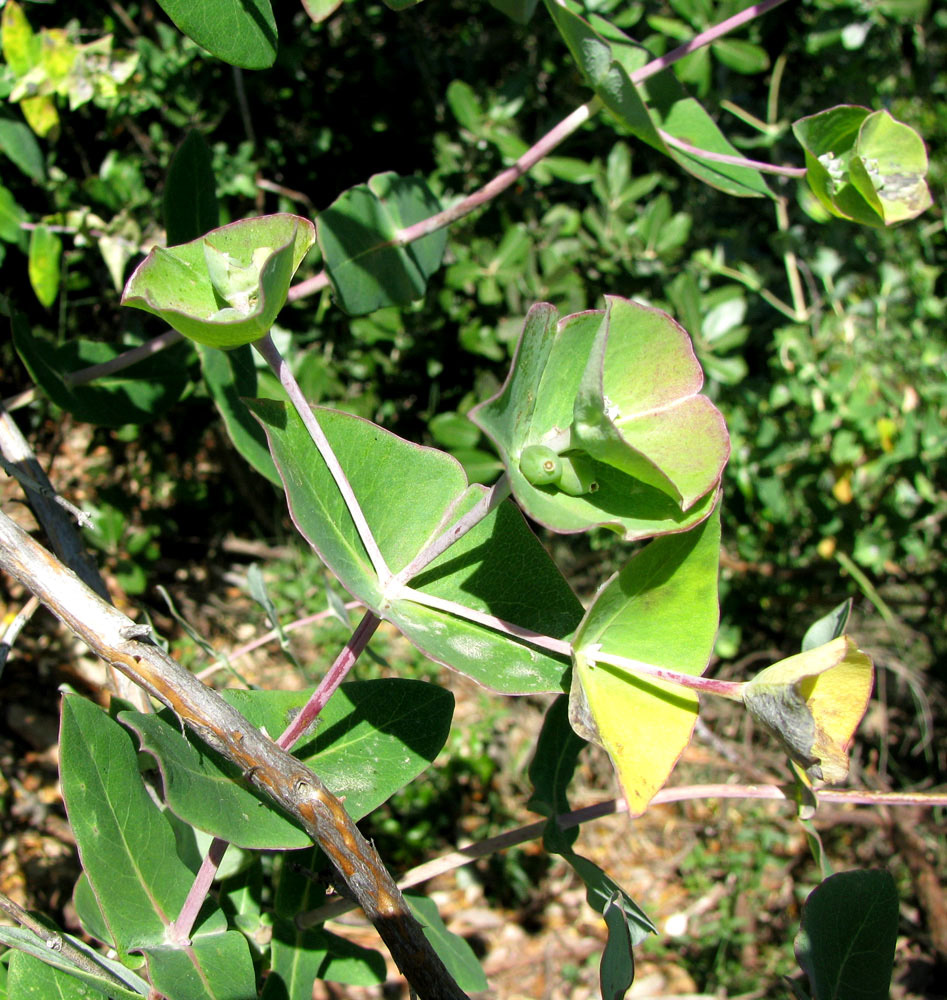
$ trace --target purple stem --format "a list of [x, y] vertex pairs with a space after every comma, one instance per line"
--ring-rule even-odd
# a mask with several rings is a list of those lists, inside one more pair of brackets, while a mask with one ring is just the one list
[[708, 694], [724, 697], [732, 701], [743, 702], [742, 691], [745, 686], [744, 682], [727, 681], [684, 673], [656, 666], [649, 663], [599, 651], [583, 653], [592, 664], [606, 664], [636, 676], [646, 676]]
[[405, 567], [397, 574], [392, 583], [400, 585], [406, 583], [420, 572], [483, 519], [510, 494], [511, 488], [508, 476], [504, 472], [497, 481], [466, 514], [425, 548]]
[[792, 177], [805, 177], [807, 173], [807, 168], [801, 167], [778, 166], [764, 162], [733, 155], [713, 152], [693, 146], [658, 128], [658, 134], [669, 145], [705, 160], [743, 166], [763, 172]]
[[219, 838], [214, 838], [210, 845], [178, 916], [169, 929], [171, 942], [181, 947], [189, 945], [191, 931], [229, 845], [229, 841]]
[[[380, 619], [369, 611], [363, 617], [349, 641], [338, 656], [311, 697], [276, 741], [281, 748], [289, 750], [316, 718], [363, 651], [380, 623]], [[229, 845], [228, 841], [214, 837], [177, 918], [172, 924], [169, 932], [172, 942], [180, 946], [187, 946], [195, 922]]]
[[510, 167], [500, 173], [483, 187], [448, 209], [399, 231], [393, 243], [398, 246], [405, 246], [460, 219], [488, 202], [514, 183], [565, 139], [587, 121], [603, 106], [598, 96], [578, 108], [555, 126], [525, 153]]
[[381, 621], [373, 612], [367, 611], [350, 639], [327, 672], [311, 697], [276, 741], [278, 745], [288, 751], [318, 716], [331, 696], [336, 690], [365, 648]]
[[787, 0], [765, 0], [747, 8], [717, 25], [703, 32], [664, 55], [650, 62], [630, 75], [631, 82], [636, 85], [667, 68], [691, 53], [709, 44], [738, 27], [763, 15]]

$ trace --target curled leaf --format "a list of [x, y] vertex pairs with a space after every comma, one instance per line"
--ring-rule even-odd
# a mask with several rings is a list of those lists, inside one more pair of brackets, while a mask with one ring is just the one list
[[126, 286], [121, 303], [157, 314], [183, 335], [206, 346], [229, 350], [258, 339], [269, 331], [286, 300], [292, 277], [314, 241], [316, 229], [308, 219], [284, 213], [244, 220], [213, 230], [199, 239], [169, 248], [155, 247], [133, 273]]
[[825, 644], [779, 662], [764, 670], [745, 685], [743, 692], [744, 703], [752, 715], [780, 740], [792, 759], [804, 767], [809, 778], [830, 783], [843, 782], [849, 770], [848, 752], [854, 733], [866, 710], [873, 683], [873, 667], [871, 659], [846, 635]]

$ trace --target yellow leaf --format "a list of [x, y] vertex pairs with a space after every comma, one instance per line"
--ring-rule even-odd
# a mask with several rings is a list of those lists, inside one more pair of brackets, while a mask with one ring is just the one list
[[631, 817], [642, 814], [655, 794], [664, 785], [690, 739], [697, 719], [699, 705], [696, 693], [680, 686], [650, 678], [634, 676], [614, 666], [595, 662], [576, 650], [574, 656], [573, 694], [570, 703], [570, 722], [579, 734], [603, 747], [608, 753], [618, 776]]
[[841, 782], [847, 776], [849, 763], [847, 752], [856, 729], [866, 710], [873, 683], [873, 667], [870, 658], [846, 635], [830, 642], [779, 662], [764, 670], [745, 685], [743, 692], [744, 702], [750, 713], [778, 738], [795, 761], [803, 766], [810, 778], [831, 783]]

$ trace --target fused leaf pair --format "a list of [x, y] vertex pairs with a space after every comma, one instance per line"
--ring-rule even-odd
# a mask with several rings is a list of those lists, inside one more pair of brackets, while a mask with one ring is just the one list
[[536, 305], [528, 314], [510, 374], [498, 395], [471, 411], [471, 418], [492, 438], [507, 469], [515, 497], [530, 516], [556, 531], [573, 532], [606, 525], [629, 539], [685, 530], [706, 518], [713, 508], [720, 479], [730, 449], [724, 419], [708, 398], [699, 394], [704, 379], [687, 333], [664, 312], [621, 298], [608, 296], [606, 308], [560, 318], [550, 304]]
[[175, 329], [198, 343], [227, 350], [258, 340], [269, 331], [286, 300], [292, 277], [315, 240], [315, 228], [309, 220], [288, 213], [243, 220], [214, 230], [200, 238], [172, 248], [155, 247], [135, 271], [125, 287], [122, 303], [159, 315]]
[[823, 206], [833, 215], [871, 226], [891, 225], [917, 216], [931, 206], [932, 200], [926, 181], [928, 158], [922, 139], [912, 128], [894, 119], [887, 111], [872, 112], [863, 107], [843, 105], [800, 120], [793, 125], [793, 133], [806, 151], [807, 181]]

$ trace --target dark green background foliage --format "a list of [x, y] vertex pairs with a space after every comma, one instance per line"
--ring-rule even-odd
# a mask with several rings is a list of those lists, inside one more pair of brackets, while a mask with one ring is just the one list
[[[279, 321], [293, 336], [287, 352], [309, 397], [377, 420], [398, 434], [447, 447], [488, 480], [494, 467], [474, 427], [451, 419], [496, 391], [527, 307], [545, 299], [565, 313], [599, 306], [606, 291], [667, 307], [692, 334], [714, 399], [727, 418], [733, 440], [724, 505], [724, 622], [718, 651], [727, 657], [769, 643], [793, 650], [811, 618], [873, 584], [893, 615], [909, 626], [906, 660], [944, 673], [945, 639], [923, 623], [944, 621], [945, 410], [944, 161], [937, 155], [947, 137], [947, 12], [920, 1], [817, 0], [785, 7], [740, 35], [756, 46], [740, 60], [720, 49], [677, 67], [696, 94], [713, 93], [765, 121], [771, 102], [772, 126], [762, 135], [723, 109], [720, 124], [748, 156], [800, 165], [802, 158], [788, 125], [801, 116], [843, 102], [882, 107], [920, 131], [929, 146], [934, 210], [889, 233], [824, 219], [792, 180], [773, 179], [773, 188], [788, 197], [788, 225], [779, 230], [769, 203], [728, 198], [595, 119], [506, 194], [450, 229], [446, 259], [421, 303], [352, 320], [333, 306], [327, 292], [289, 307]], [[189, 129], [199, 130], [212, 148], [223, 222], [262, 212], [291, 211], [314, 217], [344, 190], [382, 171], [423, 175], [444, 203], [478, 188], [589, 95], [542, 7], [527, 26], [517, 26], [488, 4], [445, 0], [400, 12], [359, 0], [316, 27], [295, 3], [277, 4], [279, 49], [276, 66], [264, 72], [238, 71], [200, 53], [151, 2], [124, 4], [127, 22], [97, 2], [68, 5], [90, 39], [112, 30], [117, 47], [139, 52], [140, 68], [115, 103], [61, 109], [61, 135], [40, 142], [46, 178], [30, 178], [4, 160], [3, 183], [29, 220], [76, 224], [75, 212], [86, 208], [137, 244], [154, 235], [169, 160]], [[279, 501], [245, 504], [270, 488], [232, 463], [210, 482], [187, 473], [216, 418], [192, 351], [179, 349], [191, 383], [166, 417], [136, 430], [96, 433], [117, 458], [130, 438], [165, 471], [173, 501], [136, 513], [134, 562], [176, 552], [179, 537], [221, 534], [250, 520], [271, 537]], [[26, 238], [2, 242], [4, 296], [59, 343], [80, 336], [130, 344], [161, 332], [156, 320], [118, 308], [119, 294], [90, 234], [65, 235], [61, 298], [45, 310], [26, 289]], [[745, 6], [736, 0], [629, 3], [593, 0], [586, 7], [600, 11], [656, 52]], [[791, 302], [783, 256], [795, 252], [811, 317], [798, 323], [771, 301]], [[5, 343], [0, 388], [5, 396], [24, 388], [27, 375]], [[25, 9], [34, 27], [61, 25], [62, 6], [30, 4]], [[580, 565], [586, 541], [555, 542], [557, 556]], [[121, 510], [121, 497], [103, 495], [102, 502]], [[317, 250], [300, 275], [318, 270]]]

